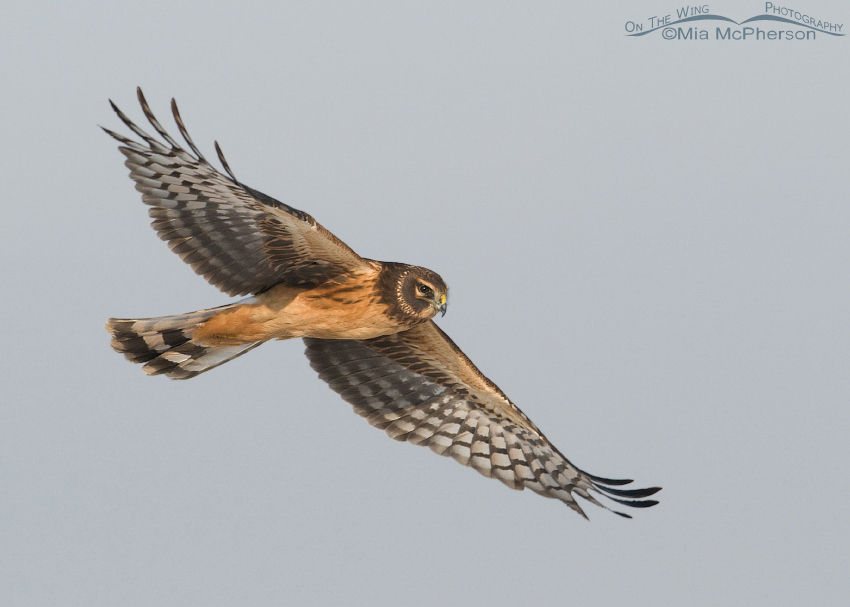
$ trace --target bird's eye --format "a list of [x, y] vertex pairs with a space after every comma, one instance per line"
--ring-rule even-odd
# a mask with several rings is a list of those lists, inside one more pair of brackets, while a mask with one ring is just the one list
[[419, 284], [418, 289], [419, 293], [425, 295], [429, 295], [432, 293], [432, 289], [428, 286], [424, 284]]

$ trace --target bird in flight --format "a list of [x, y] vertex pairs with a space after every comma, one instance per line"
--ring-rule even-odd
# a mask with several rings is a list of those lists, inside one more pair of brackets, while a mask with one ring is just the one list
[[604, 508], [596, 494], [630, 507], [646, 508], [659, 502], [645, 499], [661, 488], [621, 489], [632, 480], [607, 479], [584, 472], [569, 462], [535, 425], [493, 382], [486, 378], [432, 319], [446, 312], [448, 287], [438, 274], [422, 267], [362, 258], [308, 214], [244, 185], [235, 177], [216, 142], [217, 155], [227, 175], [222, 174], [207, 161], [189, 136], [173, 98], [170, 109], [189, 152], [158, 123], [139, 88], [138, 98], [147, 119], [161, 140], [140, 129], [111, 102], [114, 111], [139, 141], [105, 129], [116, 141], [151, 217], [153, 230], [197, 273], [229, 296], [250, 296], [229, 305], [171, 316], [141, 319], [110, 319], [106, 325], [113, 348], [152, 376], [162, 374], [174, 379], [189, 379], [229, 361], [270, 340], [303, 338], [311, 368], [367, 421], [397, 440], [426, 446], [516, 490], [527, 488], [546, 497], [558, 499], [587, 519], [574, 494]]

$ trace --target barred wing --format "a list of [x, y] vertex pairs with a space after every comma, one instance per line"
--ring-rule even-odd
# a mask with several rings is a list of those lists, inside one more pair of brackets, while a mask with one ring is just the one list
[[192, 141], [181, 120], [176, 104], [172, 99], [172, 112], [182, 135], [192, 152], [188, 152], [164, 130], [152, 113], [140, 89], [137, 90], [139, 101], [149, 122], [168, 145], [162, 143], [135, 125], [112, 103], [113, 108], [120, 118], [142, 141], [138, 142], [108, 130], [103, 129], [122, 144], [119, 149], [127, 158], [125, 163], [145, 203], [151, 206], [152, 226], [172, 250], [210, 283], [229, 295], [257, 293], [281, 282], [293, 284], [317, 284], [337, 274], [363, 266], [367, 263], [308, 214], [280, 202], [238, 182], [230, 170], [217, 144], [218, 155], [229, 177], [221, 174], [206, 160]]
[[476, 368], [444, 332], [430, 321], [402, 333], [364, 341], [305, 339], [307, 357], [322, 379], [372, 425], [383, 430], [394, 439], [429, 447], [438, 454], [449, 456], [488, 477], [496, 478], [515, 490], [528, 488], [544, 496], [559, 499], [585, 517], [572, 493], [606, 509], [589, 491], [594, 491], [624, 505], [641, 508], [656, 505], [656, 500], [640, 500], [656, 493], [660, 488], [626, 490], [614, 488], [633, 481], [600, 478], [583, 472], [568, 461], [506, 396]]

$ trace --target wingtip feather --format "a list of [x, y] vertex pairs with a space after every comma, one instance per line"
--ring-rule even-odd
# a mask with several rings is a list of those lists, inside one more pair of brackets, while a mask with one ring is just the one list
[[218, 157], [223, 167], [227, 173], [234, 182], [238, 184], [239, 183], [234, 174], [231, 170], [226, 160], [217, 140], [214, 143], [214, 144]]
[[638, 489], [624, 490], [611, 488], [609, 487], [597, 486], [596, 488], [600, 491], [608, 495], [612, 495], [627, 498], [639, 498], [648, 497], [655, 494], [662, 489], [659, 487], [653, 487], [642, 489]]
[[626, 500], [613, 497], [609, 496], [611, 500], [624, 505], [635, 508], [648, 508], [656, 505], [660, 502], [656, 500]]
[[171, 107], [172, 113], [181, 135], [197, 158], [199, 162], [203, 163], [209, 166], [209, 162], [205, 158], [191, 138], [182, 120], [177, 103], [175, 98], [171, 98]]

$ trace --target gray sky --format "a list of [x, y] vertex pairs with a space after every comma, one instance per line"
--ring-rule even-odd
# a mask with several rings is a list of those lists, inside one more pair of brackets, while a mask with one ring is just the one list
[[[818, 34], [816, 41], [716, 41], [716, 22], [691, 22], [712, 33], [708, 42], [625, 36], [625, 22], [672, 14], [684, 4], [642, 1], [637, 3], [324, 3], [59, 3], [5, 2], [0, 10], [0, 282], [3, 286], [0, 368], [0, 600], [4, 605], [515, 605], [519, 604], [648, 605], [839, 605], [850, 600], [848, 345], [850, 322], [848, 166], [850, 39]], [[439, 323], [574, 463], [593, 474], [662, 485], [661, 504], [627, 521], [587, 504], [589, 524], [556, 501], [508, 489], [430, 451], [394, 442], [359, 418], [309, 369], [300, 341], [274, 343], [187, 383], [148, 377], [109, 348], [105, 319], [173, 314], [223, 304], [230, 300], [196, 276], [156, 238], [114, 143], [96, 125], [126, 131], [106, 104], [109, 97], [140, 122], [134, 87], [141, 85], [163, 124], [176, 133], [167, 106], [174, 95], [195, 141], [210, 157], [217, 138], [239, 179], [314, 216], [363, 256], [423, 265], [439, 272], [452, 288], [449, 312]], [[793, 8], [850, 28], [847, 3], [811, 0]], [[709, 3], [710, 11], [740, 21], [764, 12], [763, 2]]]

